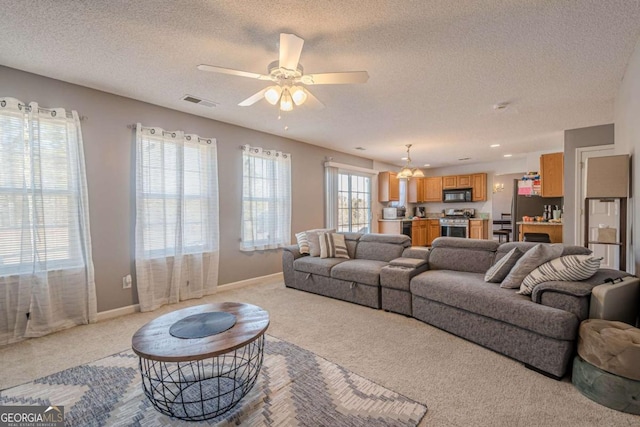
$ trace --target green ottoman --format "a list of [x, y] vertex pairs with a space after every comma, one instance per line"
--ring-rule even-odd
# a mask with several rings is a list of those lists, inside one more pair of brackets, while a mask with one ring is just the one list
[[598, 403], [613, 409], [634, 414], [640, 414], [640, 347], [640, 330], [622, 322], [609, 321], [598, 319], [590, 319], [583, 322], [580, 326], [578, 344], [578, 355], [574, 360], [572, 378], [572, 383], [582, 394]]

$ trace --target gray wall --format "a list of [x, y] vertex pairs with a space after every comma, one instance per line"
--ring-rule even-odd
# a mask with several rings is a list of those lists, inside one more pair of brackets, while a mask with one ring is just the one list
[[576, 181], [575, 183], [576, 171], [575, 165], [576, 159], [576, 149], [581, 147], [614, 144], [614, 124], [603, 125], [569, 130], [564, 131], [564, 203], [563, 226], [563, 241], [567, 243], [573, 244], [575, 237], [575, 229], [576, 218], [579, 218], [580, 207], [575, 206], [576, 188]]
[[126, 126], [140, 121], [145, 126], [154, 126], [217, 138], [218, 146], [220, 220], [220, 260], [219, 285], [274, 273], [281, 271], [281, 250], [275, 250], [247, 253], [239, 251], [242, 167], [240, 145], [251, 144], [292, 153], [292, 234], [305, 229], [324, 227], [324, 156], [332, 156], [334, 161], [370, 169], [374, 165], [371, 160], [334, 151], [292, 140], [160, 107], [142, 102], [0, 66], [0, 96], [13, 97], [27, 103], [35, 101], [44, 107], [62, 107], [76, 110], [87, 119], [82, 122], [86, 161], [93, 255], [99, 312], [138, 303], [135, 282], [132, 289], [122, 289], [122, 276], [135, 273], [133, 257], [135, 219], [134, 214], [135, 201], [133, 132]]

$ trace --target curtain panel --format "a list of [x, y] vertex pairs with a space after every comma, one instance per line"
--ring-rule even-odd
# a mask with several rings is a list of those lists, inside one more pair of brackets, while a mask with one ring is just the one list
[[97, 313], [94, 272], [91, 249], [88, 201], [82, 134], [78, 113], [60, 108], [43, 108], [34, 102], [27, 105], [13, 98], [0, 98], [0, 344], [12, 343], [28, 337], [36, 337], [77, 325], [95, 322]]
[[219, 224], [217, 150], [216, 139], [204, 138], [179, 131], [169, 132], [159, 128], [143, 127], [139, 122], [136, 127], [136, 213], [135, 246], [136, 280], [140, 307], [141, 311], [151, 311], [161, 306], [214, 293], [217, 289], [219, 256]]
[[241, 236], [240, 251], [246, 251], [265, 250], [279, 248], [290, 244], [291, 238], [291, 155], [287, 153], [246, 145], [241, 147], [242, 151], [243, 170]]

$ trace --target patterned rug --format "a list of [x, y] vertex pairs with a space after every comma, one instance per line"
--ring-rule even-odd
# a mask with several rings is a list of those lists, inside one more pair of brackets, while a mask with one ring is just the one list
[[19, 386], [0, 391], [0, 405], [64, 405], [66, 426], [183, 426], [204, 425], [229, 426], [237, 425], [260, 426], [416, 426], [427, 412], [427, 407], [372, 382], [293, 344], [268, 336], [265, 345], [263, 366], [254, 388], [235, 408], [215, 419], [202, 422], [187, 422], [163, 415], [154, 409], [143, 393], [136, 355], [130, 350], [53, 374]]

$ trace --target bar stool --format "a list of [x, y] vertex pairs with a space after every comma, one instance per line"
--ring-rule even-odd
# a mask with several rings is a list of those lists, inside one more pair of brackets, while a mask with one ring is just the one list
[[511, 213], [501, 213], [501, 220], [494, 220], [493, 223], [495, 225], [500, 225], [499, 229], [493, 231], [493, 235], [498, 237], [500, 243], [502, 243], [503, 237], [506, 237], [507, 244], [510, 240], [510, 235], [512, 231], [511, 226]]

